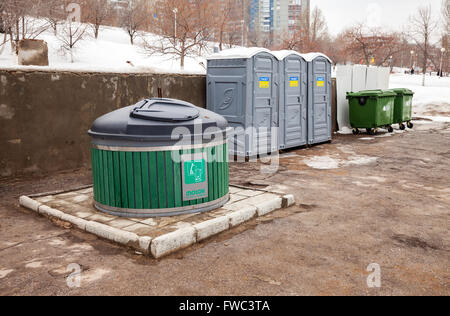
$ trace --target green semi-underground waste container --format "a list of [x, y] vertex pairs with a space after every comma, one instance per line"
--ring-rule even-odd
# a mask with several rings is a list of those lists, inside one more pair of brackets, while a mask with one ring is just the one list
[[170, 99], [150, 99], [112, 112], [97, 119], [88, 133], [92, 138], [91, 152], [94, 189], [94, 206], [100, 211], [121, 217], [157, 217], [209, 211], [223, 206], [229, 199], [229, 174], [227, 142], [228, 122], [222, 116], [182, 101]]
[[390, 90], [367, 90], [354, 93], [352, 92], [347, 93], [347, 98], [349, 101], [349, 107], [350, 123], [353, 129], [353, 134], [358, 134], [360, 128], [365, 128], [369, 134], [375, 134], [380, 127], [386, 127], [389, 132], [393, 132], [392, 123], [393, 125], [394, 105], [396, 93]]
[[394, 111], [394, 116], [393, 123], [398, 123], [401, 130], [405, 130], [406, 127], [404, 123], [407, 123], [408, 128], [413, 128], [413, 123], [411, 122], [412, 118], [412, 103], [414, 92], [408, 89], [404, 88], [399, 88], [395, 89], [391, 89], [396, 93]]

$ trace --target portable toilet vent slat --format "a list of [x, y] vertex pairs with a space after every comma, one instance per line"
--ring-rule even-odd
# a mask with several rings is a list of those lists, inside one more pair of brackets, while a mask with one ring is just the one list
[[280, 82], [279, 113], [280, 117], [279, 122], [279, 149], [287, 149], [306, 145], [308, 141], [307, 136], [307, 109], [308, 101], [307, 97], [308, 87], [308, 78], [307, 63], [301, 55], [294, 51], [285, 50], [281, 51], [273, 52], [280, 62]]
[[279, 87], [278, 62], [276, 58], [269, 50], [260, 48], [238, 48], [223, 51], [208, 58], [207, 77], [207, 109], [219, 114], [227, 119], [230, 126], [234, 128], [234, 137], [230, 138], [229, 154], [249, 157], [270, 152], [278, 151], [278, 91]]
[[310, 53], [302, 55], [308, 63], [308, 76], [309, 80], [308, 85], [308, 144], [314, 144], [323, 143], [332, 140], [332, 110], [331, 101], [332, 103], [331, 60], [326, 56], [319, 53]]

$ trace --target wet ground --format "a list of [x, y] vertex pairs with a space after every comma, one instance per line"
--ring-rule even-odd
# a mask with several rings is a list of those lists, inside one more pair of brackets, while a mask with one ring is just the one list
[[[199, 295], [450, 295], [450, 124], [425, 121], [415, 125], [415, 130], [391, 135], [337, 135], [333, 142], [308, 149], [300, 149], [282, 153], [278, 170], [275, 174], [263, 174], [259, 163], [231, 164], [231, 181], [235, 184], [259, 188], [267, 187], [295, 194], [297, 205], [251, 222], [161, 260], [154, 260], [71, 228], [63, 223], [54, 223], [18, 207], [18, 196], [77, 187], [91, 183], [89, 170], [80, 170], [15, 179], [0, 179], [0, 295]], [[375, 262], [381, 268], [381, 288], [367, 287], [367, 266]], [[73, 263], [81, 267], [81, 288], [67, 287], [68, 265]]]

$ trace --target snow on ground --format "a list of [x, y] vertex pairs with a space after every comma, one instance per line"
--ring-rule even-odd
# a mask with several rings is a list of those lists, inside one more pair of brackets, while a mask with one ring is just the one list
[[433, 120], [448, 121], [450, 116], [450, 77], [440, 78], [437, 76], [426, 76], [426, 84], [424, 88], [422, 84], [423, 75], [392, 74], [390, 77], [390, 88], [407, 88], [412, 90], [415, 94], [413, 98], [413, 116], [428, 117], [433, 117]]
[[[61, 49], [61, 44], [50, 30], [42, 34], [37, 38], [47, 41], [49, 48], [49, 67], [25, 66], [18, 66], [17, 57], [11, 53], [11, 48], [9, 44], [5, 46], [3, 51], [0, 55], [0, 69], [38, 69], [74, 71], [119, 72], [148, 72], [171, 73], [205, 74], [206, 70], [201, 64], [206, 65], [206, 61], [203, 57], [195, 56], [186, 57], [184, 69], [181, 69], [179, 60], [175, 59], [173, 55], [151, 55], [144, 50], [141, 38], [136, 39], [135, 45], [131, 45], [129, 36], [123, 29], [112, 27], [101, 27], [98, 40], [91, 36], [80, 42], [75, 48], [74, 59], [74, 63], [70, 63], [70, 56], [67, 52], [65, 55]], [[147, 32], [145, 36], [147, 39], [158, 40], [157, 36]], [[211, 43], [209, 50], [202, 54], [206, 55], [211, 53], [213, 44]], [[128, 61], [135, 66], [130, 65]]]
[[366, 165], [377, 162], [378, 157], [373, 157], [362, 155], [353, 155], [346, 158], [335, 158], [328, 156], [314, 156], [306, 158], [302, 161], [309, 167], [315, 169], [322, 170], [337, 169], [343, 167], [354, 165]]

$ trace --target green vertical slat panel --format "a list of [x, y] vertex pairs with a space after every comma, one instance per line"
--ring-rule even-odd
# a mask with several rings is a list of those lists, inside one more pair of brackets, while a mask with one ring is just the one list
[[[190, 150], [182, 150], [182, 155], [184, 155], [192, 153], [192, 151]], [[182, 206], [187, 206], [191, 205], [190, 201], [183, 201], [182, 204]], [[183, 173], [184, 171], [184, 166], [183, 164], [181, 165], [182, 171]]]
[[143, 208], [145, 209], [149, 209], [151, 208], [150, 201], [150, 185], [149, 170], [149, 166], [148, 153], [145, 152], [141, 153], [142, 176], [142, 190]]
[[224, 194], [224, 190], [223, 179], [224, 175], [223, 168], [223, 158], [222, 160], [223, 154], [222, 146], [217, 146], [217, 156], [216, 154], [218, 165], [218, 197], [222, 197]]
[[95, 156], [96, 162], [95, 160], [96, 174], [97, 192], [97, 196], [96, 201], [101, 202], [103, 198], [102, 195], [103, 185], [102, 180], [101, 157], [101, 151], [96, 149], [95, 150]]
[[164, 152], [157, 152], [157, 161], [158, 183], [158, 190], [159, 208], [167, 208], [166, 191], [165, 170], [165, 161]]
[[229, 192], [229, 170], [228, 151], [228, 143], [225, 143], [224, 146], [224, 157], [225, 175], [225, 194], [228, 194]]
[[[182, 180], [181, 167], [181, 163], [180, 161], [176, 162], [174, 160], [173, 164], [174, 178], [174, 197], [175, 207], [180, 207], [183, 205], [182, 200]], [[182, 151], [179, 151], [180, 159], [181, 157]]]
[[115, 206], [115, 199], [114, 194], [115, 196], [114, 187], [114, 178], [113, 159], [113, 152], [107, 151], [106, 152], [107, 156], [108, 170], [108, 179], [109, 197], [109, 201], [110, 201], [108, 205], [113, 206]]
[[141, 161], [140, 157], [141, 157], [139, 152], [133, 154], [134, 172], [135, 184], [134, 188], [135, 192], [136, 204], [135, 208], [137, 209], [141, 209], [143, 208], [142, 187], [142, 170]]
[[166, 152], [164, 153], [165, 159], [166, 181], [167, 203], [167, 207], [169, 208], [173, 208], [175, 204], [174, 189], [173, 163], [171, 155], [171, 152]]
[[115, 207], [121, 207], [122, 203], [121, 202], [121, 194], [120, 175], [119, 156], [119, 152], [113, 152], [113, 160], [114, 180], [114, 193]]
[[98, 200], [97, 191], [98, 187], [97, 174], [96, 162], [97, 164], [96, 157], [96, 149], [92, 148], [91, 149], [91, 153], [92, 171], [93, 182], [94, 200], [96, 201]]
[[213, 151], [214, 163], [214, 185], [214, 200], [218, 199], [219, 195], [219, 185], [218, 172], [217, 151], [217, 147], [214, 147]]
[[127, 174], [126, 153], [124, 152], [119, 152], [119, 156], [120, 176], [121, 200], [121, 207], [124, 208], [129, 208], [128, 199], [127, 175]]
[[97, 174], [99, 187], [98, 188], [99, 198], [98, 202], [104, 204], [105, 204], [104, 194], [105, 186], [103, 178], [104, 167], [103, 166], [103, 160], [102, 151], [98, 151], [97, 156], [97, 164], [98, 170]]
[[208, 202], [213, 201], [214, 199], [214, 191], [213, 186], [214, 182], [213, 177], [213, 162], [212, 147], [207, 147], [209, 148], [206, 148], [207, 153], [208, 167]]
[[158, 183], [157, 178], [158, 180], [157, 171], [157, 163], [156, 152], [150, 152], [148, 153], [149, 159], [149, 169], [150, 191], [151, 209], [155, 209], [159, 208], [158, 197]]
[[109, 205], [110, 205], [109, 192], [109, 187], [108, 168], [108, 162], [107, 153], [106, 151], [102, 151], [103, 169], [103, 174], [104, 192], [104, 203], [102, 204]]
[[[207, 203], [208, 201], [208, 197], [206, 198], [201, 199], [200, 203]], [[203, 154], [207, 153], [207, 149], [205, 148], [203, 148], [199, 151]], [[208, 168], [208, 167], [206, 163], [206, 168]], [[209, 197], [209, 194], [208, 195]]]
[[129, 208], [135, 208], [136, 206], [135, 199], [134, 184], [134, 180], [133, 159], [133, 153], [129, 152], [126, 152], [126, 165], [127, 181], [128, 201]]

